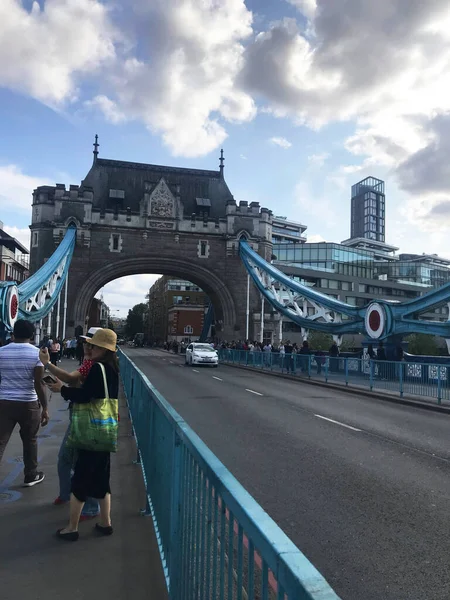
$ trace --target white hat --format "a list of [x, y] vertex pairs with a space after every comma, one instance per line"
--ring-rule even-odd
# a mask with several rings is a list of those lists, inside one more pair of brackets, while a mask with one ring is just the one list
[[82, 339], [87, 339], [85, 340], [92, 338], [94, 334], [98, 331], [102, 329], [101, 327], [91, 327], [88, 331], [86, 335], [80, 335], [79, 337]]

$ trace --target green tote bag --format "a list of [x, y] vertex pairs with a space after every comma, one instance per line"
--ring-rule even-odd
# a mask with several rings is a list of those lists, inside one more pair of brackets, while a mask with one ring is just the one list
[[93, 451], [113, 452], [117, 452], [118, 422], [118, 399], [113, 399], [109, 397], [109, 393], [104, 365], [98, 362], [102, 371], [104, 384], [105, 398], [101, 399], [95, 399], [88, 403], [74, 403], [73, 405], [69, 435], [66, 443], [68, 447]]

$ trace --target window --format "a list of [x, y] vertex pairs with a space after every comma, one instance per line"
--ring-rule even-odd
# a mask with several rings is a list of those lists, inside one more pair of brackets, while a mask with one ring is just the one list
[[33, 232], [32, 241], [32, 247], [37, 247], [38, 245], [38, 232]]
[[109, 196], [110, 198], [123, 199], [125, 198], [125, 194], [124, 190], [109, 189]]
[[119, 253], [122, 252], [122, 246], [123, 242], [121, 234], [111, 234], [109, 240], [109, 248], [110, 252], [115, 252]]
[[351, 290], [351, 283], [346, 281], [342, 281], [341, 284], [341, 289], [344, 290]]
[[210, 248], [209, 242], [204, 240], [202, 240], [198, 242], [197, 249], [197, 254], [199, 258], [209, 258], [209, 254]]
[[174, 295], [173, 298], [173, 303], [176, 304], [181, 304], [183, 300], [183, 298], [180, 294], [180, 296]]
[[193, 334], [193, 327], [190, 325], [188, 325], [184, 327], [184, 334], [191, 335]]

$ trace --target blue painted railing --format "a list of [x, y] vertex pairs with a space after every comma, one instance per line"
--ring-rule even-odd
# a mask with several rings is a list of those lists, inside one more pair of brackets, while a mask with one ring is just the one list
[[120, 351], [121, 374], [126, 394], [146, 487], [148, 512], [153, 518], [171, 600], [250, 600], [276, 598], [280, 600], [339, 600], [323, 577], [239, 483], [126, 355]]
[[402, 396], [417, 396], [417, 399], [433, 399], [439, 404], [450, 403], [450, 365], [442, 364], [404, 361], [398, 362], [372, 360], [368, 358], [317, 356], [313, 354], [296, 354], [288, 355], [270, 352], [252, 352], [243, 350], [219, 349], [219, 360], [224, 363], [295, 375], [300, 377], [362, 387], [373, 391], [382, 390]]
[[201, 342], [206, 342], [209, 336], [211, 327], [213, 323], [214, 317], [214, 308], [212, 303], [210, 303], [206, 314], [201, 334], [199, 340]]

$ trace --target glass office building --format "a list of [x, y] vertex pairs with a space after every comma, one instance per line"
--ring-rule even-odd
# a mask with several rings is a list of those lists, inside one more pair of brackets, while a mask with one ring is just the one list
[[377, 263], [375, 267], [375, 275], [380, 279], [420, 285], [428, 287], [440, 287], [450, 281], [450, 262], [439, 258], [439, 261], [433, 260], [433, 257], [426, 256], [422, 257], [418, 256], [412, 259], [405, 260], [406, 255], [399, 255], [399, 261], [393, 262]]
[[385, 185], [384, 181], [372, 177], [368, 177], [351, 187], [351, 238], [364, 238], [381, 242], [385, 242]]
[[336, 273], [353, 277], [371, 279], [374, 275], [374, 255], [372, 251], [351, 248], [340, 244], [323, 242], [319, 243], [292, 244], [288, 245], [284, 244], [274, 244], [273, 249], [273, 254], [277, 257], [276, 262], [332, 273]]

